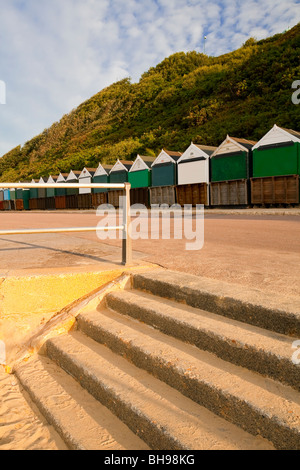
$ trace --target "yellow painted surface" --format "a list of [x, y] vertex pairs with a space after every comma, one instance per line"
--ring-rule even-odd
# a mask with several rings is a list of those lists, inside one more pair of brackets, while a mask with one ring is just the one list
[[56, 312], [75, 300], [80, 298], [86, 294], [117, 277], [124, 271], [122, 270], [92, 272], [88, 272], [69, 274], [14, 277], [8, 277], [0, 284], [0, 318], [5, 317], [11, 314], [16, 315], [38, 314]]
[[128, 269], [123, 266], [116, 269], [106, 269], [101, 271], [93, 269], [75, 269], [59, 274], [57, 270], [49, 271], [47, 275], [44, 270], [41, 274], [26, 273], [22, 275], [11, 275], [5, 278], [0, 278], [0, 340], [5, 341], [7, 361], [18, 353], [26, 341], [56, 314], [69, 305], [102, 286], [117, 278]]

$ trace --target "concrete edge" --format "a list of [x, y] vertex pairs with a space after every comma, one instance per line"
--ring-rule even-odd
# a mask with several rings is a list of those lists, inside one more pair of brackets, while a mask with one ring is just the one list
[[[251, 289], [247, 289], [247, 294], [245, 297], [245, 287], [241, 285], [230, 286], [225, 282], [207, 278], [203, 278], [176, 271], [162, 270], [165, 274], [156, 276], [146, 273], [132, 273], [132, 277], [133, 287], [140, 290], [151, 293], [160, 297], [177, 301], [195, 308], [199, 308], [210, 312], [228, 317], [235, 320], [247, 323], [279, 333], [294, 337], [300, 337], [300, 308], [293, 307], [291, 303], [277, 303], [273, 296], [257, 290]], [[300, 305], [300, 301], [296, 303]]]
[[35, 353], [39, 353], [43, 354], [43, 346], [48, 339], [67, 333], [75, 327], [76, 318], [80, 313], [94, 308], [102, 302], [106, 294], [113, 291], [126, 288], [131, 281], [130, 272], [125, 272], [118, 277], [86, 295], [73, 302], [57, 313], [31, 337], [10, 365], [6, 365], [5, 369], [7, 373], [14, 373], [17, 366], [26, 361]]

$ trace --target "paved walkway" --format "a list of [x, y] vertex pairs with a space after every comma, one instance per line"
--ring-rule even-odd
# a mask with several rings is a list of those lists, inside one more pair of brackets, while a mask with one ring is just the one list
[[[204, 247], [198, 251], [186, 251], [187, 240], [138, 239], [133, 242], [134, 258], [136, 263], [150, 262], [172, 269], [190, 273], [201, 276], [230, 282], [259, 289], [276, 295], [300, 297], [300, 278], [299, 274], [300, 256], [300, 217], [294, 208], [286, 215], [278, 215], [268, 211], [248, 211], [239, 216], [237, 212], [222, 213], [209, 211], [205, 212], [204, 230]], [[0, 275], [6, 275], [25, 270], [56, 270], [81, 268], [88, 269], [110, 266], [121, 266], [121, 240], [99, 240], [95, 233], [82, 233], [71, 234], [21, 235], [0, 237], [0, 252], [1, 258]], [[1, 228], [5, 229], [39, 227], [95, 226], [100, 220], [93, 211], [57, 213], [59, 212], [0, 213]]]
[[[245, 294], [248, 288], [255, 288], [280, 301], [299, 302], [300, 296], [300, 217], [297, 210], [279, 213], [274, 211], [219, 212], [208, 211], [205, 215], [205, 245], [200, 251], [186, 251], [186, 240], [135, 240], [134, 245], [134, 259], [137, 264], [151, 262], [174, 270], [191, 273], [203, 277], [230, 282], [245, 287]], [[0, 237], [0, 253], [1, 257], [0, 276], [20, 275], [78, 270], [104, 269], [121, 267], [121, 242], [114, 240], [99, 241], [93, 233], [79, 233], [59, 235], [35, 235]], [[27, 449], [65, 449], [64, 445], [52, 429], [29, 405], [14, 376], [5, 375], [0, 366], [0, 450]], [[100, 222], [93, 211], [84, 212], [52, 213], [0, 213], [1, 229], [42, 227], [91, 226]]]

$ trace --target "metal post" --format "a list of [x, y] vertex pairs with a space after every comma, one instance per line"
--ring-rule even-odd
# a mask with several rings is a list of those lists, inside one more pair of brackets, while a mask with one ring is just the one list
[[122, 264], [127, 265], [132, 264], [132, 248], [130, 230], [130, 195], [131, 183], [106, 183], [108, 184], [98, 183], [81, 184], [73, 183], [1, 183], [1, 189], [15, 189], [48, 188], [71, 188], [86, 189], [90, 188], [101, 189], [107, 188], [112, 189], [123, 189], [125, 196], [123, 199], [123, 224], [115, 227], [84, 227], [62, 228], [29, 229], [9, 230], [0, 230], [0, 236], [7, 235], [28, 234], [51, 233], [76, 232], [87, 231], [95, 231], [100, 230], [104, 231], [111, 230], [118, 230], [122, 231]]
[[130, 215], [130, 195], [131, 183], [125, 183], [125, 188], [124, 190], [125, 196], [123, 199], [123, 222], [122, 245], [122, 264], [127, 265], [132, 263], [132, 242], [130, 232], [130, 224], [131, 220]]

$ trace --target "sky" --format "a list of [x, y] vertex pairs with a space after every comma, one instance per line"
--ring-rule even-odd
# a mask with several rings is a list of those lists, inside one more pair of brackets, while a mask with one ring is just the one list
[[4, 0], [0, 0], [0, 157], [15, 146], [21, 145], [59, 120], [64, 115], [105, 87], [125, 77], [131, 77], [132, 82], [137, 82], [142, 73], [161, 62], [164, 58], [176, 52], [193, 50], [204, 52], [209, 55], [216, 56], [237, 49], [250, 37], [262, 39], [292, 27], [300, 21], [300, 0]]

